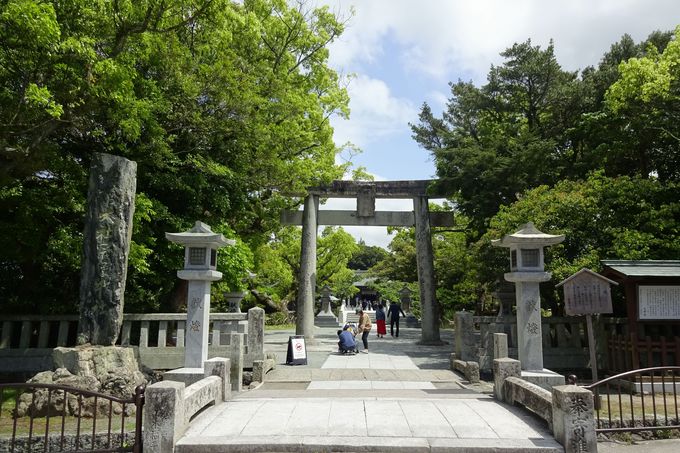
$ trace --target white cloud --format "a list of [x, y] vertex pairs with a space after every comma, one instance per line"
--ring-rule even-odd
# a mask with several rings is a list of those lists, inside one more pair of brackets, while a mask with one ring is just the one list
[[409, 0], [386, 0], [356, 1], [325, 0], [337, 9], [347, 11], [352, 4], [357, 11], [342, 37], [331, 48], [331, 64], [336, 67], [354, 70], [364, 64], [370, 64], [383, 55], [385, 39], [393, 39], [401, 48], [401, 53], [391, 57], [398, 58], [411, 70], [426, 74], [437, 80], [447, 81], [453, 75], [467, 75], [478, 83], [484, 82], [490, 64], [502, 61], [499, 53], [516, 42], [522, 42], [529, 38], [536, 44], [546, 46], [552, 37], [555, 42], [558, 60], [565, 69], [574, 70], [596, 64], [604, 52], [625, 33], [631, 34], [635, 40], [643, 40], [651, 31], [673, 29], [680, 20], [680, 2], [673, 0], [566, 0], [548, 2], [544, 0], [454, 0], [435, 0], [420, 2]]
[[346, 120], [338, 117], [331, 119], [334, 130], [335, 142], [339, 144], [349, 141], [362, 148], [370, 143], [401, 132], [406, 128], [409, 121], [414, 121], [417, 117], [417, 107], [409, 100], [393, 96], [388, 86], [384, 81], [364, 76], [358, 76], [350, 82], [348, 89], [350, 97], [350, 119]]

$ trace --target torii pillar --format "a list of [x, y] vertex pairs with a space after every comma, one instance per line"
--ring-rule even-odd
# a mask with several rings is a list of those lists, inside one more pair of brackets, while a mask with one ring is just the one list
[[302, 220], [302, 228], [300, 272], [298, 282], [298, 294], [296, 312], [296, 335], [303, 335], [308, 343], [314, 343], [314, 309], [317, 261], [316, 257], [317, 243], [317, 231], [318, 227], [317, 218], [319, 199], [317, 195], [310, 194], [305, 199]]
[[421, 323], [422, 327], [420, 344], [435, 345], [442, 344], [439, 327], [440, 320], [439, 309], [435, 293], [435, 280], [433, 260], [433, 251], [432, 247], [428, 197], [424, 196], [413, 197], [414, 211], [416, 252], [417, 270], [419, 284], [420, 300], [427, 303], [421, 303]]

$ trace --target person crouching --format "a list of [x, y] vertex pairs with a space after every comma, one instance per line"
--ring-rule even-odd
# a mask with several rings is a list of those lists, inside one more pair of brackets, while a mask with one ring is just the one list
[[339, 352], [345, 354], [347, 353], [354, 354], [357, 352], [356, 343], [353, 335], [346, 327], [345, 329], [336, 331], [339, 339], [338, 344]]

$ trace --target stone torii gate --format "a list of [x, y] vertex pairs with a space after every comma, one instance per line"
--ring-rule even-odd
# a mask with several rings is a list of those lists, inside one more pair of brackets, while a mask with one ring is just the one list
[[[435, 284], [431, 235], [431, 227], [453, 226], [453, 213], [429, 212], [429, 198], [443, 198], [445, 194], [435, 193], [429, 189], [433, 180], [385, 181], [351, 181], [337, 180], [326, 186], [309, 188], [305, 198], [303, 211], [284, 211], [282, 215], [282, 225], [302, 225], [301, 263], [298, 286], [296, 334], [305, 336], [307, 342], [314, 343], [314, 307], [316, 280], [316, 248], [317, 230], [319, 225], [343, 226], [396, 226], [415, 227], [418, 278], [419, 282], [422, 319], [421, 344], [441, 344], [439, 325], [439, 311], [435, 293]], [[414, 211], [375, 211], [375, 198], [413, 199]], [[357, 211], [319, 210], [319, 198], [357, 198]]]

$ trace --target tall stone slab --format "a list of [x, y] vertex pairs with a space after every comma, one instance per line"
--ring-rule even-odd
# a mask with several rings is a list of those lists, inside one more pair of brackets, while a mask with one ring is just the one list
[[80, 290], [80, 314], [78, 332], [78, 344], [87, 344], [109, 346], [115, 344], [122, 324], [128, 255], [132, 232], [132, 225], [135, 203], [136, 181], [136, 163], [122, 157], [99, 153], [95, 153], [91, 164], [88, 190]]

